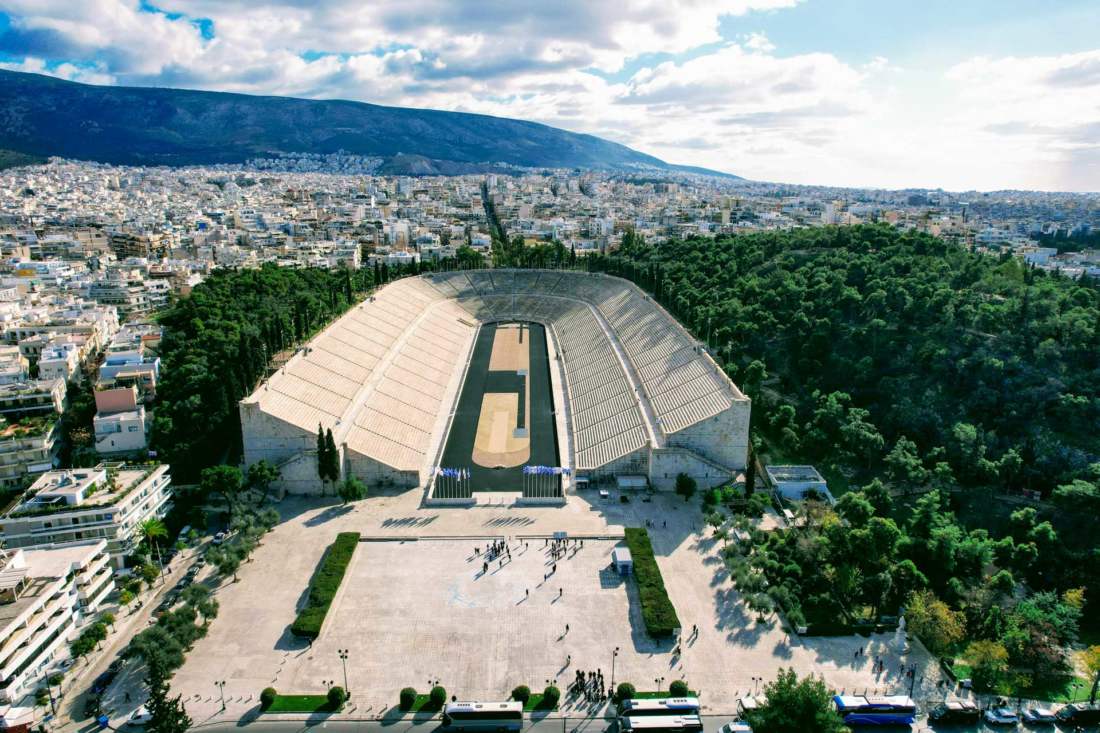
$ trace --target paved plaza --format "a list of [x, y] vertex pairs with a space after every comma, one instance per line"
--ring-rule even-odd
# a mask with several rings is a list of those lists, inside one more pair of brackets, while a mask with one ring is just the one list
[[[505, 699], [519, 683], [538, 690], [551, 679], [564, 689], [578, 670], [601, 670], [608, 685], [616, 646], [615, 682], [629, 681], [642, 691], [683, 678], [700, 693], [707, 712], [732, 712], [737, 697], [753, 689], [757, 676], [770, 681], [781, 666], [820, 673], [837, 689], [901, 690], [891, 636], [800, 639], [786, 635], [775, 619], [759, 625], [740, 601], [721, 562], [718, 543], [704, 530], [698, 505], [670, 495], [619, 503], [616, 496], [595, 503], [573, 495], [565, 508], [486, 506], [464, 509], [419, 509], [411, 491], [401, 495], [376, 497], [345, 507], [288, 499], [280, 505], [284, 519], [241, 569], [239, 582], [223, 584], [217, 592], [221, 612], [172, 682], [198, 723], [220, 714], [221, 702], [214, 681], [225, 681], [226, 716], [240, 717], [257, 708], [259, 691], [270, 684], [281, 692], [322, 692], [331, 683], [344, 684], [338, 649], [348, 649], [347, 678], [352, 694], [351, 716], [384, 716], [404, 685], [425, 691], [435, 679], [461, 699]], [[645, 633], [634, 584], [612, 572], [609, 559], [626, 526], [645, 526], [646, 519], [666, 584], [684, 627], [679, 655], [676, 641], [654, 642]], [[363, 536], [319, 639], [310, 646], [287, 631], [325, 549], [339, 531], [358, 530]], [[918, 665], [918, 696], [934, 696], [938, 677], [932, 661], [918, 647], [907, 658]], [[544, 538], [558, 530], [583, 539], [556, 562], [548, 555]], [[485, 547], [495, 539], [505, 540], [512, 554], [483, 568]], [[886, 659], [887, 676], [870, 672], [874, 656]]]

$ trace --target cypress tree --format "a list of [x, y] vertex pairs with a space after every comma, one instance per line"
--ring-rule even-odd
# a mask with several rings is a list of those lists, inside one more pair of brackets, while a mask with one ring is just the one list
[[334, 482], [338, 480], [340, 472], [339, 459], [339, 455], [335, 444], [333, 434], [330, 427], [327, 432], [325, 437], [326, 469], [326, 473], [329, 479]]

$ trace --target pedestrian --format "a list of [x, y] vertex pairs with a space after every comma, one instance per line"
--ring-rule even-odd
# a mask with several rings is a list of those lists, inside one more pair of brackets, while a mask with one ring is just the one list
[[529, 589], [525, 589], [525, 597], [529, 597]]
[[483, 562], [483, 574], [487, 573], [488, 564], [487, 560], [486, 562]]
[[566, 624], [565, 629], [566, 635], [569, 631], [569, 624]]
[[559, 588], [559, 597], [562, 597], [563, 595], [563, 588]]

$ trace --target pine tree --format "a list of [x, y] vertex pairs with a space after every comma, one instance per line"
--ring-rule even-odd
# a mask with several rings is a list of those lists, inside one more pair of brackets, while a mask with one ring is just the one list
[[179, 695], [172, 699], [168, 698], [169, 688], [165, 674], [159, 664], [152, 664], [149, 669], [146, 679], [146, 683], [149, 689], [149, 698], [146, 705], [151, 717], [147, 725], [146, 730], [152, 733], [185, 733], [192, 725], [192, 720], [187, 714], [184, 706]]
[[329, 429], [326, 434], [325, 439], [325, 451], [326, 473], [329, 480], [335, 482], [339, 480], [340, 471], [339, 460], [339, 454], [336, 447], [332, 431]]
[[323, 482], [327, 480], [328, 472], [327, 446], [323, 429], [319, 422], [316, 441], [317, 461], [317, 470], [319, 478]]

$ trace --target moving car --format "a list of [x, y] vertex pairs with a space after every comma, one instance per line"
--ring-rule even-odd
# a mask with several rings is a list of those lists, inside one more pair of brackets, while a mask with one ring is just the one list
[[1017, 725], [1020, 719], [1018, 714], [1013, 709], [1006, 707], [996, 707], [987, 709], [984, 716], [987, 723], [994, 725]]
[[933, 722], [945, 724], [974, 724], [980, 721], [981, 712], [977, 705], [971, 700], [950, 700], [942, 703], [929, 712], [929, 719]]
[[1057, 720], [1054, 709], [1043, 707], [1031, 707], [1026, 709], [1022, 713], [1022, 717], [1025, 723], [1034, 724], [1054, 724]]

